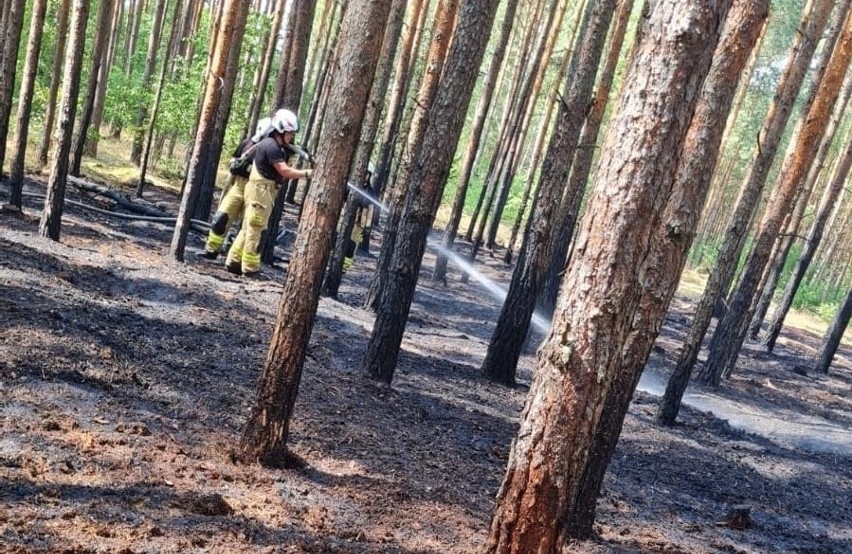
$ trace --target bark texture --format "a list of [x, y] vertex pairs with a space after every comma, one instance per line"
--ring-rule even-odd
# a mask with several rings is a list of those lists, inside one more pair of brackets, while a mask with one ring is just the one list
[[726, 314], [715, 331], [705, 370], [706, 374], [713, 383], [718, 384], [722, 376], [729, 376], [733, 370], [748, 329], [751, 318], [750, 306], [761, 276], [784, 218], [793, 202], [812, 163], [837, 99], [852, 56], [852, 17], [847, 16], [843, 30], [819, 86], [816, 97], [798, 134], [791, 139], [796, 145], [782, 168], [782, 179], [775, 188], [760, 223], [759, 230]]
[[[686, 239], [688, 246], [692, 243], [695, 228], [711, 184], [725, 128], [725, 122], [737, 91], [739, 80], [768, 16], [768, 0], [734, 0], [714, 56], [713, 62], [687, 135], [682, 160], [677, 173], [677, 184], [685, 190], [695, 189], [689, 196], [697, 197], [695, 203], [682, 209], [675, 208], [675, 213], [680, 212], [682, 230], [677, 233], [692, 232]], [[680, 408], [682, 398], [690, 378], [690, 366], [677, 367], [669, 380], [657, 413], [657, 420], [666, 425], [673, 425]]]
[[460, 8], [457, 25], [437, 94], [431, 108], [422, 146], [412, 167], [410, 191], [402, 213], [400, 230], [388, 271], [386, 288], [379, 300], [377, 316], [361, 367], [374, 378], [389, 383], [394, 373], [404, 330], [417, 281], [425, 247], [463, 126], [466, 112], [472, 95], [477, 73], [469, 69], [480, 67], [496, 9], [496, 2], [485, 0], [464, 0]]
[[39, 234], [55, 241], [59, 240], [69, 162], [69, 155], [81, 75], [80, 76], [85, 43], [89, 0], [73, 0], [73, 14], [70, 26], [70, 38], [65, 58], [60, 111], [57, 134], [57, 143], [51, 161], [45, 205], [39, 226]]
[[823, 374], [827, 374], [829, 370], [831, 363], [852, 315], [852, 287], [850, 287], [845, 296], [836, 315], [831, 324], [823, 340], [823, 343], [816, 357], [814, 371]]
[[264, 367], [257, 386], [257, 396], [239, 445], [240, 458], [247, 463], [259, 462], [269, 465], [280, 465], [287, 460], [287, 435], [300, 381], [302, 369], [317, 308], [322, 277], [328, 259], [332, 232], [340, 214], [344, 191], [338, 184], [346, 178], [354, 155], [372, 79], [378, 58], [385, 25], [390, 7], [390, 0], [351, 0], [341, 31], [340, 65], [330, 95], [327, 118], [317, 157], [319, 162], [300, 223], [279, 307], [278, 316]]
[[[642, 304], [654, 295], [665, 305], [673, 292], [657, 281], [657, 277], [676, 271], [686, 250], [675, 222], [666, 218], [666, 208], [675, 189], [674, 177], [687, 127], [709, 66], [728, 2], [662, 0], [649, 5], [639, 31], [640, 38], [626, 73], [624, 87], [604, 144], [594, 192], [579, 237], [575, 260], [571, 265], [551, 332], [540, 352], [539, 362], [492, 520], [486, 552], [559, 552], [572, 537], [587, 538], [592, 526], [575, 526], [571, 517], [585, 501], [581, 494], [590, 488], [583, 478], [600, 461], [591, 458], [599, 434], [620, 432], [603, 426], [614, 416], [603, 414], [607, 408], [624, 414], [635, 383], [663, 319], [663, 310], [643, 316]], [[661, 245], [660, 234], [674, 234], [672, 247]], [[637, 316], [643, 319], [640, 334], [632, 325]], [[657, 256], [656, 247], [672, 256]], [[633, 356], [625, 360], [625, 346]], [[614, 406], [611, 398], [624, 399]]]
[[20, 210], [22, 206], [22, 193], [25, 158], [32, 105], [35, 87], [36, 74], [43, 33], [44, 18], [48, 0], [35, 0], [33, 5], [30, 23], [28, 41], [19, 98], [15, 138], [9, 181], [10, 191], [10, 204]]
[[483, 363], [483, 371], [491, 380], [510, 385], [514, 384], [517, 364], [534, 310], [537, 296], [541, 289], [552, 254], [554, 223], [562, 187], [567, 180], [571, 161], [574, 156], [584, 117], [577, 117], [587, 111], [608, 29], [617, 3], [617, 0], [603, 0], [588, 4], [581, 26], [581, 33], [569, 71], [570, 78], [566, 86], [565, 98], [557, 114], [557, 120], [542, 167], [538, 188], [542, 201], [537, 203], [512, 279]]
[[49, 148], [55, 120], [57, 95], [60, 87], [62, 75], [62, 66], [65, 56], [65, 47], [68, 31], [68, 21], [71, 4], [71, 0], [61, 0], [58, 8], [56, 26], [56, 42], [46, 105], [46, 113], [44, 117], [44, 125], [38, 150], [37, 159], [39, 165], [43, 166], [47, 165]]
[[0, 176], [2, 176], [5, 157], [8, 132], [8, 125], [12, 109], [14, 86], [16, 75], [18, 53], [24, 17], [25, 5], [25, 0], [11, 0], [9, 13], [5, 14], [3, 39], [0, 43], [0, 78]]
[[212, 140], [219, 103], [222, 95], [221, 82], [227, 77], [226, 73], [232, 36], [236, 25], [240, 9], [239, 2], [232, 0], [227, 0], [227, 4], [216, 40], [216, 47], [208, 75], [202, 107], [202, 113], [196, 135], [191, 158], [187, 172], [186, 185], [183, 193], [169, 252], [178, 261], [183, 261], [185, 247], [191, 219], [199, 193], [201, 177], [200, 173], [206, 167], [204, 163], [206, 158], [203, 154], [206, 150], [208, 143]]

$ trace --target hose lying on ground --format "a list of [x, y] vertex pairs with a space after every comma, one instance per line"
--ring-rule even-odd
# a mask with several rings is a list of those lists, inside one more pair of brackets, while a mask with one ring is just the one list
[[[177, 221], [176, 217], [147, 216], [143, 215], [128, 214], [107, 210], [72, 200], [65, 199], [65, 203], [83, 208], [98, 213], [122, 219], [169, 224], [173, 224]], [[194, 230], [205, 233], [210, 229], [210, 223], [201, 220], [191, 219], [191, 225]], [[24, 192], [22, 196], [45, 200], [47, 195], [28, 192]]]

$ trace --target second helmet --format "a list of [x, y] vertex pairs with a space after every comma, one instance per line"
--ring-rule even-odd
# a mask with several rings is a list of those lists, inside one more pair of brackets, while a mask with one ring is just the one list
[[285, 109], [279, 109], [274, 113], [272, 120], [272, 126], [278, 133], [291, 132], [296, 133], [299, 129], [299, 124], [297, 116], [292, 111]]

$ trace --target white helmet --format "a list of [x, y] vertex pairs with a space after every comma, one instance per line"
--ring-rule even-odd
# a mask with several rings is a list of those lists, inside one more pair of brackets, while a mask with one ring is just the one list
[[292, 111], [285, 109], [279, 109], [274, 113], [272, 120], [272, 128], [279, 133], [290, 132], [296, 133], [299, 129], [299, 124], [297, 116]]
[[251, 140], [256, 143], [263, 139], [272, 129], [272, 118], [264, 118], [258, 121], [255, 134], [252, 136]]

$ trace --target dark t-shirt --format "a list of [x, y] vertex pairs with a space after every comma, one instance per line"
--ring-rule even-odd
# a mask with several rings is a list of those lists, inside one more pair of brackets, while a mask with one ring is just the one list
[[272, 137], [267, 137], [260, 141], [257, 145], [254, 156], [254, 164], [258, 171], [264, 178], [272, 180], [276, 182], [282, 182], [282, 178], [274, 166], [276, 163], [285, 162], [289, 159], [289, 152], [282, 149]]

